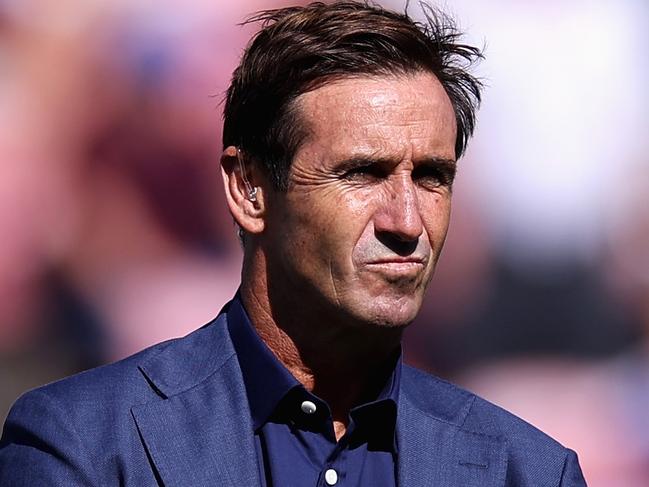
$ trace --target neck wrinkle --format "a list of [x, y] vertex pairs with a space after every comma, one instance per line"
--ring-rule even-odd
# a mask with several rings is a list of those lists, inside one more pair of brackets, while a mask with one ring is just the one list
[[324, 310], [319, 311], [305, 303], [300, 303], [290, 297], [302, 296], [299, 290], [293, 293], [286, 288], [271, 297], [264, 256], [254, 251], [250, 259], [245, 258], [242, 273], [241, 298], [253, 326], [259, 335], [276, 357], [306, 389], [320, 397], [330, 405], [335, 420], [347, 424], [349, 410], [361, 400], [376, 378], [376, 374], [399, 346], [403, 329], [372, 326], [360, 326], [341, 323]]

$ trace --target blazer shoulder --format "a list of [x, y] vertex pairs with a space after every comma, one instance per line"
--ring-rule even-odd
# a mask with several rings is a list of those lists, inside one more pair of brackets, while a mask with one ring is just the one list
[[420, 408], [437, 414], [443, 413], [446, 420], [454, 423], [468, 431], [491, 436], [502, 436], [514, 439], [527, 439], [563, 449], [561, 445], [549, 436], [527, 422], [501, 407], [494, 404], [481, 397], [454, 384], [412, 367], [406, 366], [404, 372], [406, 390], [410, 399]]
[[[460, 387], [419, 370], [406, 366], [404, 372], [404, 388], [410, 402], [425, 413], [438, 419], [455, 425], [462, 431], [487, 437], [499, 438], [505, 442], [508, 460], [507, 476], [512, 485], [541, 485], [534, 482], [533, 475], [543, 473], [545, 479], [553, 478], [557, 482], [552, 485], [559, 485], [566, 471], [571, 469], [579, 474], [574, 477], [582, 478], [575, 453], [532, 425], [508, 411]], [[566, 485], [586, 485], [576, 481]]]
[[134, 403], [145, 402], [156, 394], [147, 384], [137, 365], [140, 361], [158, 353], [174, 342], [164, 342], [113, 364], [95, 368], [26, 392], [14, 403], [6, 419], [0, 440], [0, 485], [33, 486], [33, 479], [38, 478], [46, 485], [102, 485], [101, 472], [105, 470], [118, 471], [112, 464], [119, 461], [120, 453], [133, 458], [138, 457], [137, 438], [131, 433], [130, 408]]
[[192, 388], [216, 374], [232, 355], [224, 316], [184, 337], [156, 344], [132, 356], [111, 364], [86, 371], [27, 392], [17, 400], [7, 416], [0, 441], [0, 485], [34, 485], [20, 472], [29, 472], [42, 477], [47, 485], [102, 485], [106, 483], [100, 479], [114, 478], [118, 475], [129, 475], [134, 485], [154, 485], [151, 471], [131, 467], [148, 463], [134, 416], [134, 409], [164, 403], [173, 395]]
[[26, 392], [23, 397], [37, 396], [48, 397], [67, 403], [83, 402], [87, 405], [93, 401], [102, 402], [108, 399], [133, 399], [145, 395], [151, 390], [140, 370], [141, 365], [165, 350], [169, 347], [173, 347], [181, 338], [160, 342], [130, 356], [112, 363], [89, 369], [44, 385]]
[[464, 429], [499, 436], [505, 439], [508, 446], [508, 455], [509, 459], [507, 473], [509, 485], [551, 485], [577, 487], [587, 487], [576, 453], [523, 419], [500, 407], [480, 397], [477, 396], [463, 426]]
[[169, 396], [178, 391], [192, 387], [219, 368], [231, 355], [224, 316], [220, 315], [212, 321], [184, 337], [173, 339], [156, 344], [124, 359], [79, 373], [26, 392], [21, 399], [33, 396], [48, 397], [75, 412], [90, 412], [96, 409], [104, 412], [146, 402], [155, 398]]

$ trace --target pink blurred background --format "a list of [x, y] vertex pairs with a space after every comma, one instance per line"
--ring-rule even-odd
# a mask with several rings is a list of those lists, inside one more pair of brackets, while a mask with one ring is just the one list
[[[590, 486], [649, 486], [649, 79], [649, 6], [643, 0], [550, 0], [543, 2], [456, 0], [445, 3], [475, 43], [486, 46], [486, 60], [475, 70], [488, 84], [476, 135], [460, 165], [452, 225], [442, 260], [421, 316], [408, 332], [405, 348], [408, 361], [467, 387], [524, 417], [578, 452]], [[0, 0], [0, 421], [21, 392], [66, 375], [123, 357], [161, 340], [186, 334], [214, 317], [238, 286], [241, 252], [223, 200], [218, 166], [222, 95], [252, 28], [237, 26], [251, 11], [297, 3], [289, 0], [169, 0], [150, 3], [144, 0]], [[404, 0], [383, 0], [382, 5], [403, 11]]]

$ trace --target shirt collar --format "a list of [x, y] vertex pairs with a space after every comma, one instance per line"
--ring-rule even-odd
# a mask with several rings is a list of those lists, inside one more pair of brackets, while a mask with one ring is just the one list
[[251, 323], [240, 299], [238, 292], [227, 309], [227, 318], [229, 332], [238, 358], [248, 398], [254, 429], [258, 429], [266, 422], [284, 396], [292, 389], [301, 385], [296, 378], [281, 364], [258, 334]]
[[[228, 328], [240, 365], [249, 403], [254, 430], [256, 431], [266, 423], [285, 397], [294, 389], [294, 393], [306, 399], [312, 398], [322, 404], [326, 404], [304, 389], [301, 384], [278, 360], [258, 334], [251, 323], [241, 301], [238, 291], [227, 308]], [[354, 422], [359, 426], [374, 424], [372, 430], [381, 431], [390, 441], [392, 447], [396, 453], [395, 433], [397, 408], [401, 378], [402, 360], [401, 348], [387, 363], [389, 376], [376, 399], [353, 408], [350, 414]]]
[[402, 368], [402, 355], [401, 346], [386, 363], [387, 369], [384, 376], [389, 373], [388, 379], [383, 386], [381, 391], [375, 400], [357, 406], [349, 412], [355, 426], [362, 429], [365, 440], [375, 442], [377, 447], [387, 451], [391, 449], [394, 453], [398, 453], [396, 438], [396, 428], [397, 410]]

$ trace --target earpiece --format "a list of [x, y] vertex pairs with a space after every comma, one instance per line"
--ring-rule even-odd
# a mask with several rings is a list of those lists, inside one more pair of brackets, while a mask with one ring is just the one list
[[242, 178], [248, 194], [248, 200], [252, 202], [256, 202], [257, 200], [256, 193], [257, 195], [257, 187], [253, 187], [247, 177], [244, 163], [243, 162], [243, 157], [240, 148], [237, 148], [237, 157], [240, 168]]

